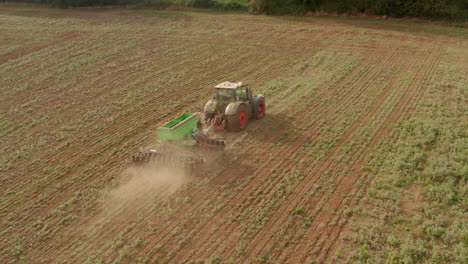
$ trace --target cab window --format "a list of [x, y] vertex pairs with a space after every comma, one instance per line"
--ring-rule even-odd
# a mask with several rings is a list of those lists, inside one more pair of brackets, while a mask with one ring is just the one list
[[239, 98], [239, 100], [246, 101], [247, 99], [247, 92], [245, 88], [238, 88], [237, 91], [237, 95]]
[[234, 90], [228, 89], [217, 89], [217, 94], [216, 99], [219, 101], [228, 101], [233, 100], [235, 95]]

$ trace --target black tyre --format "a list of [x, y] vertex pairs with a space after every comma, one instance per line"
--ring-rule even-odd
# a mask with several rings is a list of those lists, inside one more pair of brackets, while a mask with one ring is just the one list
[[260, 119], [264, 117], [265, 115], [266, 109], [265, 100], [263, 99], [258, 99], [256, 102], [256, 103], [253, 110], [253, 117], [256, 119]]
[[248, 117], [247, 108], [244, 104], [240, 104], [237, 110], [236, 114], [232, 115], [226, 116], [228, 129], [231, 131], [238, 131], [242, 130], [246, 128], [248, 121]]

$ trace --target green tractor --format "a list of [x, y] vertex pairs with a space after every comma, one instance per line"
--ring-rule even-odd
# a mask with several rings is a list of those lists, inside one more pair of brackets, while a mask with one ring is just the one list
[[164, 166], [193, 169], [198, 167], [205, 162], [205, 158], [213, 151], [223, 151], [226, 144], [224, 138], [210, 136], [210, 131], [214, 128], [221, 130], [228, 129], [232, 131], [238, 131], [244, 129], [251, 118], [260, 119], [264, 117], [265, 113], [265, 98], [261, 95], [253, 96], [248, 86], [239, 82], [224, 82], [215, 86], [216, 94], [211, 100], [206, 103], [204, 110], [204, 114], [200, 113], [185, 113], [159, 127], [157, 131], [158, 143], [154, 146], [145, 149], [141, 149], [130, 157], [135, 165], [145, 164], [149, 162], [159, 163]]
[[216, 95], [205, 104], [204, 110], [205, 118], [205, 122], [208, 126], [212, 126], [219, 130], [227, 129], [231, 131], [239, 131], [245, 129], [250, 118], [259, 119], [265, 117], [265, 97], [262, 95], [253, 96], [249, 86], [240, 82], [229, 82], [227, 81], [215, 86]]

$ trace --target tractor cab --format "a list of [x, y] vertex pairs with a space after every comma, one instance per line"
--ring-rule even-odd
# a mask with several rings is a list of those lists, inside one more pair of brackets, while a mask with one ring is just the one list
[[252, 96], [252, 93], [249, 87], [241, 82], [232, 82], [226, 81], [219, 84], [214, 87], [216, 92], [212, 99], [205, 104], [204, 111], [205, 116], [204, 120], [206, 125], [215, 127], [216, 129], [221, 130], [227, 128], [233, 131], [238, 131], [244, 129], [249, 119], [253, 118], [258, 119], [264, 118], [265, 110], [265, 99], [263, 95]]
[[227, 81], [215, 86], [216, 94], [215, 99], [219, 102], [244, 101], [249, 101], [251, 96], [248, 86], [244, 84], [241, 82], [229, 82]]

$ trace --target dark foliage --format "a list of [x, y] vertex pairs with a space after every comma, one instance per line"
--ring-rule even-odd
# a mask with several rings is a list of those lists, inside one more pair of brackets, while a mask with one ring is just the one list
[[[406, 0], [249, 0], [249, 10], [254, 13], [283, 15], [281, 14], [287, 14], [298, 15], [303, 14], [309, 11], [319, 11], [356, 14], [360, 13], [382, 15], [396, 17], [416, 17], [439, 18], [453, 19], [466, 21], [468, 17], [468, 0], [414, 0], [410, 1]], [[43, 3], [61, 7], [97, 6], [110, 5], [142, 5], [161, 6], [168, 5], [175, 2], [172, 0], [17, 0], [17, 2]], [[243, 5], [233, 2], [225, 4], [214, 0], [194, 0], [187, 2], [189, 6], [227, 10], [237, 10], [246, 9]]]
[[390, 16], [395, 17], [403, 17], [407, 16], [412, 17], [445, 18], [462, 20], [466, 21], [468, 14], [468, 1], [464, 0], [414, 0], [410, 1], [406, 0], [250, 0], [250, 10], [255, 13], [280, 14], [299, 14], [311, 11], [319, 11], [356, 14], [361, 13]]

